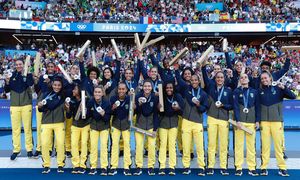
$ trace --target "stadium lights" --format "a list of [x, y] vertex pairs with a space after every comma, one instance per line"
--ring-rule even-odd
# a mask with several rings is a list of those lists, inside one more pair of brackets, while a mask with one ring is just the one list
[[52, 37], [56, 44], [58, 44], [58, 43], [54, 36], [52, 34]]
[[264, 45], [269, 42], [275, 38], [277, 37], [275, 36], [273, 36], [273, 37], [263, 43], [263, 45]]
[[20, 43], [23, 44], [23, 42], [17, 38], [15, 34], [11, 35]]

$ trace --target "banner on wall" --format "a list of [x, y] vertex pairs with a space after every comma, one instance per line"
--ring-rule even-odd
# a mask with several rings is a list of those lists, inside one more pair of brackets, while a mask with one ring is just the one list
[[9, 17], [13, 18], [32, 19], [32, 11], [30, 10], [20, 10], [10, 9], [9, 12]]
[[15, 6], [19, 9], [20, 9], [22, 8], [20, 7], [24, 7], [21, 9], [26, 9], [29, 7], [31, 7], [31, 9], [40, 9], [44, 10], [46, 7], [47, 3], [45, 2], [41, 2], [25, 1], [15, 1]]
[[26, 55], [31, 55], [29, 56], [34, 57], [36, 56], [36, 52], [38, 51], [23, 50], [5, 50], [5, 56], [7, 56], [14, 57], [15, 55], [15, 58]]
[[208, 10], [209, 11], [213, 11], [217, 9], [221, 11], [223, 11], [223, 3], [200, 3], [196, 4], [196, 7], [198, 11], [204, 11]]
[[[299, 114], [300, 108], [300, 100], [287, 100], [283, 102], [283, 106], [284, 122], [285, 127], [296, 128], [300, 128], [300, 122], [297, 115]], [[10, 101], [8, 100], [2, 100], [4, 99], [0, 100], [0, 115], [1, 113], [0, 120], [0, 129], [7, 128], [5, 129], [11, 128], [10, 115]], [[34, 101], [33, 104], [33, 110], [32, 119], [33, 125], [32, 125], [35, 129], [36, 125], [36, 114], [35, 116], [36, 111], [35, 107], [36, 101]], [[206, 116], [205, 114], [204, 121], [204, 125], [206, 128]]]
[[[147, 31], [165, 33], [170, 33], [177, 32], [175, 33], [192, 32], [198, 33], [205, 32], [224, 32], [228, 33], [233, 32], [289, 32], [291, 31], [296, 32], [300, 32], [300, 22], [288, 23], [290, 22], [282, 23], [219, 23], [197, 24], [147, 24], [113, 23], [86, 23], [56, 22], [50, 22], [28, 21], [8, 20], [0, 19], [0, 29], [15, 29], [26, 30], [49, 31], [79, 32], [115, 32], [134, 33], [138, 32], [142, 33]], [[220, 21], [223, 20], [219, 16]]]

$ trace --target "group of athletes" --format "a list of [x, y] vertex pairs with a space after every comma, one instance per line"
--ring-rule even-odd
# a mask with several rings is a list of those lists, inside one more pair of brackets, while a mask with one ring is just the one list
[[[79, 57], [79, 64], [74, 64], [67, 70], [73, 82], [67, 81], [61, 73], [56, 72], [56, 65], [53, 61], [46, 64], [46, 73], [38, 77], [28, 72], [28, 76], [23, 76], [24, 66], [23, 60], [15, 60], [15, 69], [11, 76], [6, 76], [5, 91], [10, 93], [10, 110], [12, 127], [13, 153], [10, 160], [14, 160], [20, 155], [21, 147], [21, 122], [24, 128], [26, 149], [28, 158], [38, 158], [41, 154], [43, 161], [43, 168], [42, 173], [50, 173], [51, 153], [53, 145], [57, 154], [58, 172], [63, 174], [66, 156], [71, 158], [73, 168], [71, 173], [84, 174], [87, 170], [87, 160], [89, 159], [90, 168], [88, 174], [93, 175], [97, 174], [98, 160], [98, 151], [100, 150], [100, 175], [116, 175], [119, 164], [119, 153], [123, 154], [124, 175], [142, 175], [145, 148], [148, 155], [148, 175], [155, 175], [156, 150], [158, 151], [159, 175], [175, 175], [176, 171], [177, 156], [176, 145], [182, 154], [183, 174], [187, 175], [191, 173], [190, 165], [195, 146], [197, 158], [198, 176], [213, 175], [217, 151], [219, 151], [220, 171], [221, 175], [229, 175], [228, 169], [229, 119], [233, 119], [238, 123], [234, 127], [234, 155], [235, 175], [239, 176], [243, 174], [242, 167], [244, 160], [244, 141], [246, 141], [246, 158], [248, 169], [248, 174], [252, 176], [268, 175], [267, 169], [270, 158], [271, 140], [273, 140], [279, 175], [284, 176], [289, 176], [284, 158], [284, 133], [282, 103], [284, 98], [295, 99], [295, 95], [281, 83], [272, 84], [282, 77], [289, 69], [290, 61], [287, 55], [283, 69], [272, 73], [270, 62], [264, 61], [260, 64], [261, 73], [257, 77], [252, 77], [244, 73], [245, 66], [243, 62], [239, 61], [232, 63], [226, 51], [227, 70], [231, 70], [231, 76], [221, 70], [221, 66], [216, 64], [212, 73], [207, 73], [206, 62], [202, 65], [197, 73], [190, 67], [169, 66], [168, 59], [159, 60], [152, 50], [150, 56], [153, 66], [149, 71], [145, 68], [143, 53], [139, 52], [139, 57], [134, 68], [127, 67], [122, 75], [120, 71], [121, 61], [117, 58], [115, 72], [109, 65], [101, 69], [93, 66], [85, 67], [84, 58]], [[37, 131], [37, 141], [35, 153], [33, 155], [32, 121], [32, 97], [33, 89], [38, 95], [36, 109]], [[131, 125], [155, 135], [150, 137], [139, 131], [135, 131], [135, 162], [132, 162], [130, 129]], [[260, 174], [257, 170], [256, 155], [256, 131], [260, 128], [261, 144], [261, 160]], [[203, 113], [207, 113], [207, 131], [208, 135], [207, 156], [205, 161], [203, 118]], [[163, 113], [159, 110], [162, 106], [159, 101], [158, 85], [163, 83]], [[129, 119], [129, 110], [134, 110], [134, 120]], [[243, 126], [249, 129], [254, 133], [250, 134], [244, 131]], [[86, 104], [83, 110], [81, 102], [84, 97]], [[131, 169], [131, 164], [135, 164], [135, 170]], [[86, 97], [81, 96], [84, 89]], [[130, 106], [133, 95], [134, 104]], [[166, 165], [167, 155], [170, 159]], [[86, 116], [81, 116], [84, 111]], [[98, 145], [100, 139], [100, 149]], [[158, 64], [162, 61], [163, 65]]]

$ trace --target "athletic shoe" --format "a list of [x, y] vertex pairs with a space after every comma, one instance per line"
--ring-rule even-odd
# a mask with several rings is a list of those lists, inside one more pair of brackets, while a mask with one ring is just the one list
[[213, 175], [214, 174], [214, 170], [212, 168], [208, 168], [206, 171], [206, 174], [209, 175]]
[[48, 167], [44, 167], [42, 173], [43, 174], [48, 174], [50, 172], [50, 168]]
[[131, 176], [132, 175], [130, 171], [130, 169], [124, 169], [123, 174], [126, 176]]
[[78, 174], [85, 174], [86, 170], [85, 168], [79, 168], [78, 170]]
[[279, 170], [278, 174], [281, 176], [288, 177], [289, 175], [287, 171], [288, 170], [280, 169]]
[[67, 158], [71, 158], [72, 156], [71, 152], [67, 151], [66, 150], [65, 154]]
[[166, 169], [159, 169], [158, 175], [159, 175], [163, 176], [166, 175], [165, 170]]
[[223, 176], [225, 176], [229, 175], [229, 171], [228, 173], [227, 169], [221, 169], [220, 172]]
[[150, 176], [154, 176], [155, 174], [154, 168], [148, 168], [148, 175]]
[[170, 168], [169, 173], [169, 175], [174, 176], [176, 175], [175, 170], [174, 168]]
[[136, 173], [135, 171], [134, 175], [138, 176], [142, 174], [142, 169], [140, 168], [136, 168]]
[[28, 151], [27, 154], [27, 156], [29, 159], [33, 158], [33, 154], [32, 151]]
[[79, 168], [80, 167], [76, 167], [72, 169], [71, 173], [74, 174], [78, 174]]
[[[242, 176], [243, 173], [242, 170], [236, 170], [235, 172], [235, 176]], [[250, 170], [249, 173], [250, 175]]]
[[205, 170], [200, 168], [198, 172], [198, 176], [205, 176]]
[[16, 160], [17, 157], [21, 155], [21, 153], [19, 152], [15, 152], [11, 155], [10, 160]]
[[185, 175], [189, 175], [191, 172], [190, 168], [185, 168], [182, 174]]
[[41, 154], [41, 152], [39, 151], [35, 151], [35, 154], [34, 152], [33, 158], [38, 159]]
[[89, 174], [89, 175], [93, 175], [97, 174], [97, 170], [92, 168], [91, 167]]
[[110, 169], [108, 175], [113, 176], [117, 174], [117, 170], [115, 169]]
[[102, 167], [100, 175], [103, 176], [107, 176], [107, 169], [103, 168]]
[[260, 175], [263, 176], [268, 176], [268, 172], [267, 169], [262, 169]]
[[252, 170], [248, 172], [249, 175], [254, 176], [259, 176], [259, 175], [256, 170]]
[[64, 170], [62, 166], [59, 166], [57, 170], [58, 173], [64, 173]]

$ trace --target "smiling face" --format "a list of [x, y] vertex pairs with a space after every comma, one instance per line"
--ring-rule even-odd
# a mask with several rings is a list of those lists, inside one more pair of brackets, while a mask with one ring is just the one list
[[59, 93], [61, 91], [62, 87], [62, 83], [59, 81], [53, 81], [52, 86], [53, 90], [55, 93]]
[[105, 69], [104, 72], [104, 78], [108, 80], [111, 79], [112, 75], [110, 70], [109, 69]]
[[173, 84], [170, 83], [166, 85], [166, 92], [168, 96], [172, 96], [174, 92], [174, 89]]
[[131, 69], [126, 69], [125, 74], [125, 78], [127, 81], [131, 81], [131, 80], [133, 77], [133, 73]]
[[71, 71], [71, 75], [78, 75], [80, 71], [79, 67], [77, 65], [73, 65], [71, 68], [70, 73]]
[[48, 74], [54, 74], [55, 70], [55, 65], [52, 63], [48, 63], [46, 69]]
[[200, 83], [199, 79], [197, 75], [193, 75], [191, 78], [191, 84], [193, 88], [198, 88]]
[[91, 71], [89, 75], [89, 77], [92, 81], [93, 80], [97, 78], [97, 73], [95, 71]]
[[272, 80], [269, 74], [267, 73], [262, 73], [261, 76], [261, 81], [262, 85], [267, 86], [271, 84], [271, 80]]
[[156, 67], [152, 67], [154, 68], [151, 68], [150, 72], [150, 76], [152, 80], [155, 80], [157, 78], [158, 70]]
[[20, 60], [17, 60], [15, 63], [17, 72], [22, 72], [24, 67], [24, 63]]
[[242, 72], [243, 64], [242, 62], [238, 62], [235, 64], [235, 68], [238, 73]]
[[119, 97], [125, 97], [127, 90], [127, 88], [125, 84], [122, 83], [118, 85], [118, 93]]
[[103, 95], [103, 91], [102, 88], [96, 87], [94, 90], [94, 97], [96, 101], [100, 100], [104, 94]]
[[216, 75], [215, 79], [216, 83], [218, 86], [222, 86], [224, 83], [224, 74], [223, 73], [219, 71]]
[[240, 77], [240, 84], [243, 86], [248, 85], [249, 81], [248, 75], [246, 74], [242, 74]]
[[221, 66], [216, 64], [215, 66], [214, 64], [214, 73], [216, 73], [221, 71]]
[[143, 86], [143, 90], [145, 94], [150, 94], [152, 90], [152, 84], [151, 83], [147, 81], [148, 82], [144, 82]]
[[192, 74], [190, 70], [185, 70], [183, 74], [183, 78], [187, 81], [191, 81]]

